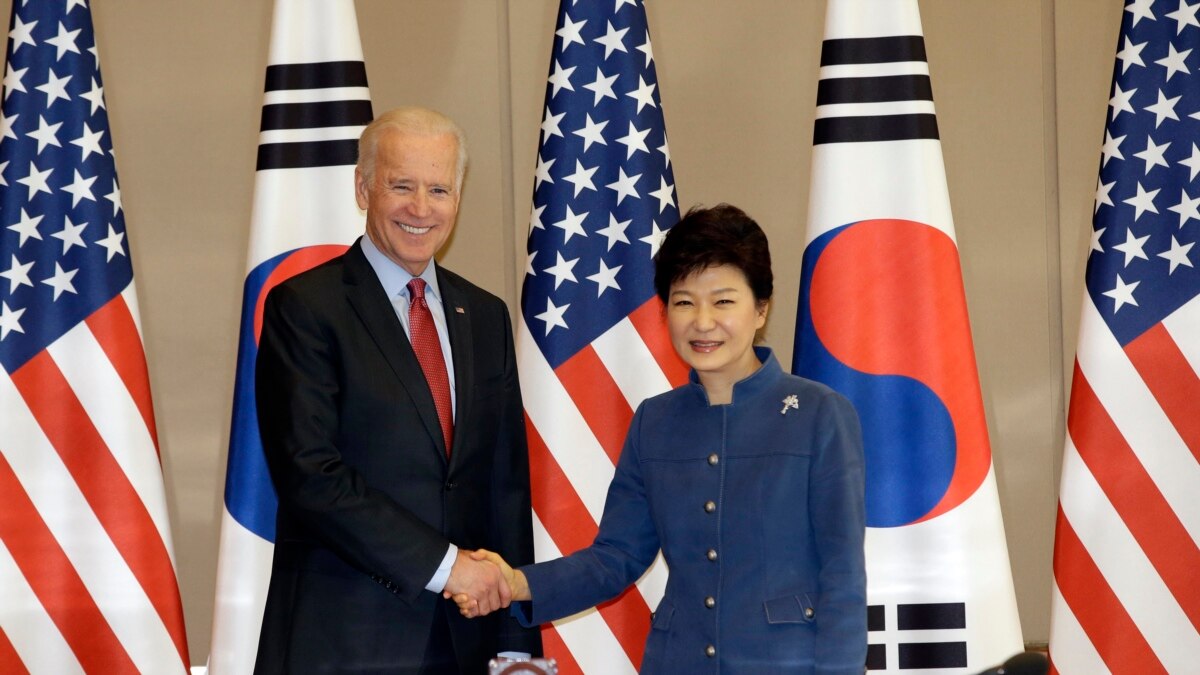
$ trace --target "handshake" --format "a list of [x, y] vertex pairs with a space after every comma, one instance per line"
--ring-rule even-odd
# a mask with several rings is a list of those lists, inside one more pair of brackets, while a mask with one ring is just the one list
[[509, 566], [499, 554], [483, 549], [469, 552], [459, 549], [442, 597], [455, 601], [463, 617], [472, 618], [485, 615], [509, 606], [512, 601], [524, 601], [532, 599], [524, 573]]

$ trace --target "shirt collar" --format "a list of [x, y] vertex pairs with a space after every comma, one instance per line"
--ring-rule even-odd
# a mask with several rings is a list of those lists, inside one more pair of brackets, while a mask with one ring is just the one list
[[[367, 260], [379, 279], [389, 299], [400, 295], [409, 298], [407, 284], [415, 276], [385, 256], [372, 241], [369, 236], [364, 234], [360, 240], [360, 246]], [[441, 303], [441, 296], [436, 273], [436, 262], [431, 260], [419, 277], [426, 282], [426, 295], [432, 295], [437, 301]]]

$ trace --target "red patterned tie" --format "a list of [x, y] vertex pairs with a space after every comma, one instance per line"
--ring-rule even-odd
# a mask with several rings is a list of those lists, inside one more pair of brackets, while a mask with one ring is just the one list
[[409, 320], [410, 338], [413, 348], [431, 391], [434, 400], [444, 437], [447, 455], [449, 455], [453, 440], [453, 422], [450, 386], [443, 354], [435, 324], [425, 298], [425, 280], [414, 277], [408, 284], [410, 295]]

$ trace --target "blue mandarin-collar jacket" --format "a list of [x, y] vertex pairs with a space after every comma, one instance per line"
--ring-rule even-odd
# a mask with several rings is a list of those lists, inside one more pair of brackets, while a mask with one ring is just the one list
[[527, 626], [574, 614], [616, 596], [645, 572], [661, 549], [670, 570], [665, 595], [654, 613], [640, 672], [649, 675], [665, 673], [863, 673], [866, 653], [866, 610], [864, 553], [864, 472], [861, 433], [856, 413], [847, 400], [824, 385], [784, 373], [768, 348], [755, 348], [763, 367], [736, 385], [729, 405], [711, 405], [693, 372], [690, 383], [645, 401], [635, 413], [609, 490], [598, 534], [592, 546], [560, 559], [521, 568], [527, 578], [534, 601], [514, 604], [513, 613]]

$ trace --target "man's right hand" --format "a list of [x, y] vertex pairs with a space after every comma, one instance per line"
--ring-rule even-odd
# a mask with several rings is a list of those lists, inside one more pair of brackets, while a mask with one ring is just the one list
[[469, 597], [477, 606], [478, 614], [486, 614], [502, 608], [508, 607], [512, 599], [510, 587], [498, 566], [483, 559], [476, 559], [460, 548], [451, 570], [443, 595], [447, 598], [464, 595]]
[[[523, 601], [530, 600], [531, 596], [526, 578], [520, 570], [514, 569], [496, 553], [484, 549], [480, 549], [469, 553], [469, 557], [475, 561], [485, 561], [496, 566], [501, 572], [511, 592], [510, 601]], [[483, 609], [481, 604], [473, 597], [465, 593], [452, 594], [452, 599], [458, 606], [462, 615], [468, 618], [485, 615], [491, 611]], [[445, 595], [451, 598], [451, 593]]]

